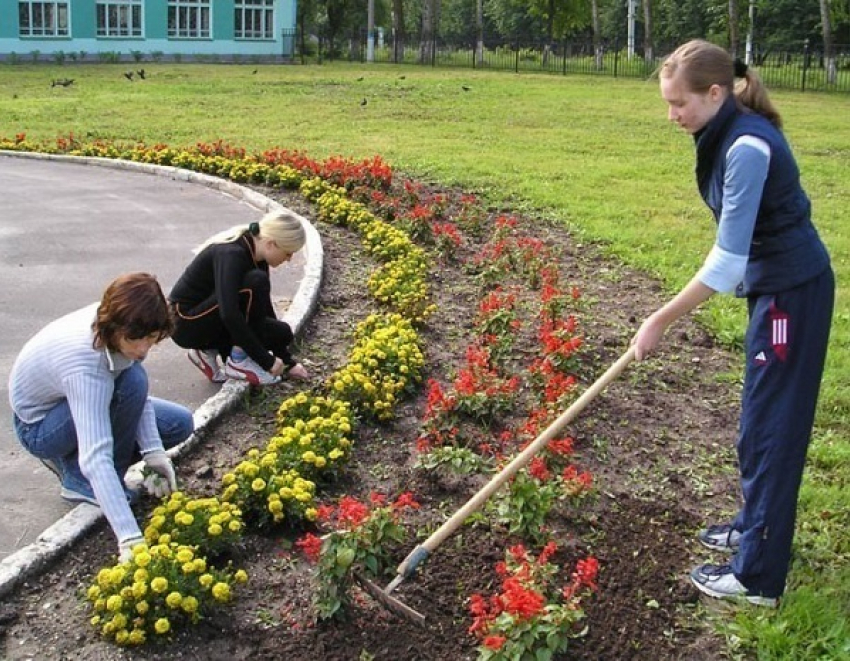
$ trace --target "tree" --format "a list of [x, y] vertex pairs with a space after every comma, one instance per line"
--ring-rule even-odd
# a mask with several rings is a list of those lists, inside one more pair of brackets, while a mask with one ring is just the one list
[[654, 63], [653, 25], [652, 20], [652, 0], [643, 0], [644, 14], [644, 57], [646, 64], [652, 66]]
[[733, 58], [738, 57], [740, 42], [740, 33], [739, 28], [740, 20], [737, 0], [728, 0], [728, 15], [729, 49]]
[[405, 14], [403, 0], [392, 0], [392, 18], [393, 40], [393, 62], [397, 63], [403, 60], [406, 37], [406, 33], [404, 19]]
[[599, 9], [599, 0], [592, 0], [591, 5], [591, 16], [592, 34], [595, 68], [600, 71], [603, 67], [603, 52], [601, 42], [601, 35]]
[[828, 0], [819, 0], [822, 26], [824, 50], [824, 64], [826, 69], [827, 83], [831, 85], [835, 85], [837, 74], [836, 61], [832, 37], [832, 31], [829, 5]]
[[436, 55], [436, 27], [438, 23], [438, 8], [439, 0], [423, 0], [422, 27], [422, 32], [420, 44], [419, 59], [419, 63], [424, 64], [429, 64], [433, 63]]

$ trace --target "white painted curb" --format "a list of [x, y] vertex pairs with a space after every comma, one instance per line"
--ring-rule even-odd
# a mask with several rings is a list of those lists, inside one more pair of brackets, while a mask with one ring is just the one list
[[[0, 561], [0, 597], [9, 593], [19, 584], [45, 567], [100, 520], [102, 514], [99, 508], [82, 502], [42, 533], [37, 540]], [[227, 194], [263, 212], [284, 208], [279, 203], [251, 189], [233, 182], [208, 175], [174, 167], [114, 159], [0, 150], [0, 156], [73, 162], [88, 165], [136, 171], [202, 185]], [[288, 309], [279, 315], [290, 325], [298, 337], [317, 305], [323, 269], [324, 256], [320, 235], [314, 226], [306, 219], [296, 213], [304, 226], [306, 235], [304, 275]], [[193, 417], [196, 432], [200, 431], [236, 405], [249, 386], [246, 382], [228, 380], [221, 389], [194, 412]], [[191, 450], [199, 441], [198, 433], [193, 433], [186, 441], [168, 452], [171, 457], [181, 456]], [[128, 469], [127, 481], [140, 480], [141, 462]]]

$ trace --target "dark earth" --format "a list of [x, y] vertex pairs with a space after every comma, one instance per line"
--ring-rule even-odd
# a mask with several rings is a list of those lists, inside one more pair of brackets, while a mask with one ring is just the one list
[[[720, 521], [736, 507], [733, 443], [737, 421], [738, 367], [734, 353], [716, 344], [705, 330], [688, 320], [670, 330], [661, 351], [649, 361], [633, 364], [570, 425], [577, 465], [594, 475], [594, 494], [576, 505], [555, 511], [548, 522], [559, 545], [558, 564], [570, 572], [576, 560], [592, 554], [600, 560], [598, 591], [583, 602], [586, 615], [562, 659], [582, 660], [669, 659], [723, 659], [725, 644], [706, 622], [706, 605], [686, 578], [692, 565], [712, 558], [696, 541], [695, 534], [706, 522]], [[247, 535], [234, 560], [251, 578], [233, 604], [163, 643], [125, 650], [103, 640], [88, 622], [91, 613], [81, 597], [99, 568], [114, 562], [114, 540], [103, 524], [70, 549], [52, 567], [23, 584], [0, 607], [0, 656], [9, 659], [228, 659], [455, 661], [477, 658], [477, 642], [469, 633], [468, 596], [475, 592], [490, 594], [498, 584], [493, 566], [515, 540], [484, 518], [455, 532], [397, 592], [397, 597], [426, 616], [423, 628], [393, 614], [363, 593], [344, 621], [312, 623], [310, 566], [293, 544], [300, 531], [282, 530], [270, 536]], [[602, 249], [533, 216], [516, 214], [522, 227], [558, 250], [562, 281], [579, 289], [582, 301], [576, 314], [584, 341], [576, 371], [580, 392], [622, 354], [640, 321], [665, 299], [659, 283], [607, 257]], [[415, 468], [415, 444], [425, 403], [424, 386], [416, 398], [403, 402], [389, 425], [360, 425], [352, 461], [341, 481], [327, 487], [322, 497], [412, 491], [422, 506], [404, 544], [392, 550], [399, 563], [417, 542], [416, 532], [431, 524], [431, 530], [465, 502], [483, 484], [469, 478], [441, 479]], [[312, 387], [346, 363], [354, 325], [378, 308], [364, 285], [375, 264], [365, 256], [356, 233], [317, 221], [325, 249], [325, 270], [319, 306], [298, 342], [297, 353], [311, 372]], [[182, 490], [194, 495], [214, 495], [220, 491], [220, 479], [250, 447], [262, 446], [273, 433], [276, 406], [304, 385], [286, 382], [246, 396], [241, 406], [202, 433], [201, 442], [177, 464]], [[478, 248], [468, 239], [455, 261], [435, 260], [430, 281], [437, 310], [422, 331], [428, 377], [449, 383], [468, 343], [481, 289], [462, 264]], [[263, 190], [314, 221], [316, 211], [297, 194]], [[152, 504], [144, 500], [136, 509], [141, 521]], [[523, 359], [522, 338], [517, 346], [516, 361]]]

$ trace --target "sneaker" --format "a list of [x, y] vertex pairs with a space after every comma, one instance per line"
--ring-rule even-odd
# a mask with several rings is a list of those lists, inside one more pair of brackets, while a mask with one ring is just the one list
[[709, 549], [729, 553], [733, 553], [737, 552], [739, 547], [741, 534], [738, 530], [734, 529], [731, 524], [710, 525], [707, 529], [700, 531], [698, 535], [699, 542]]
[[693, 569], [690, 574], [690, 580], [700, 591], [714, 598], [732, 600], [738, 600], [742, 598], [752, 604], [774, 608], [778, 605], [778, 599], [748, 593], [747, 589], [735, 576], [730, 565], [718, 565], [706, 564]]
[[[80, 471], [75, 462], [63, 461], [62, 466], [60, 495], [66, 501], [74, 503], [84, 502], [100, 507], [90, 484]], [[125, 496], [130, 504], [136, 503], [140, 497], [141, 493], [124, 485]]]
[[201, 350], [193, 349], [187, 352], [188, 359], [205, 375], [207, 379], [214, 383], [223, 383], [226, 379], [226, 377], [218, 365], [218, 353], [214, 350]]
[[266, 385], [280, 383], [280, 377], [275, 376], [263, 369], [247, 355], [244, 359], [238, 360], [228, 357], [224, 369], [224, 374], [230, 378], [247, 381], [253, 385]]

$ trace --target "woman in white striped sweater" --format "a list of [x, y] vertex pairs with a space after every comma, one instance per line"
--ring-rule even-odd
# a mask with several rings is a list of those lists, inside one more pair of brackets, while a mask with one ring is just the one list
[[120, 276], [109, 285], [100, 301], [48, 324], [25, 344], [14, 364], [8, 384], [16, 434], [25, 449], [39, 459], [61, 479], [61, 497], [71, 502], [86, 502], [100, 506], [119, 542], [119, 554], [126, 559], [132, 546], [143, 539], [129, 503], [135, 495], [124, 486], [124, 476], [129, 466], [141, 457], [148, 468], [162, 478], [162, 495], [177, 488], [174, 469], [165, 450], [184, 441], [193, 431], [192, 413], [186, 408], [148, 395], [148, 376], [141, 363], [153, 345], [169, 336], [174, 326], [169, 307], [156, 278], [146, 273], [133, 273]]

